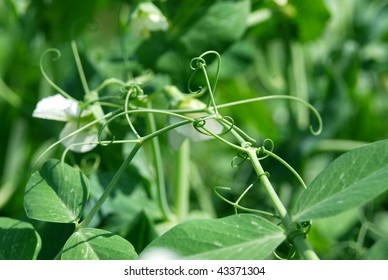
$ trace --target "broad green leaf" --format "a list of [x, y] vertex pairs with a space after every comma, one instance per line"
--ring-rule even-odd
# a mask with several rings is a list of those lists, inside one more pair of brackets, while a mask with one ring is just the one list
[[293, 219], [297, 221], [302, 221], [333, 216], [352, 208], [361, 206], [381, 194], [388, 189], [388, 157], [386, 155], [388, 151], [388, 140], [373, 143], [350, 151], [342, 155], [336, 159], [325, 169], [320, 173], [306, 190], [302, 194], [297, 202], [293, 211]]
[[218, 1], [213, 4], [186, 33], [182, 36], [180, 40], [188, 51], [189, 55], [197, 55], [201, 53], [212, 49], [220, 52], [227, 45], [232, 43], [241, 37], [246, 29], [246, 23], [250, 8], [250, 1], [246, 0], [240, 1]]
[[365, 259], [370, 260], [388, 260], [388, 237], [384, 237], [386, 238], [381, 239], [372, 246], [369, 250], [365, 257]]
[[35, 230], [31, 224], [22, 221], [4, 217], [0, 217], [0, 260], [27, 260], [36, 259], [39, 252], [41, 248], [41, 240], [39, 234]]
[[165, 248], [174, 251], [185, 258], [194, 259], [266, 259], [285, 238], [283, 230], [279, 227], [260, 217], [248, 214], [240, 214], [214, 220], [194, 220], [185, 222], [176, 226], [157, 239], [152, 242], [146, 249]]
[[82, 228], [74, 233], [67, 241], [64, 247], [61, 255], [61, 259], [66, 260], [126, 260], [137, 259], [138, 257], [132, 245], [125, 239], [111, 232], [99, 229], [91, 228]]
[[89, 187], [89, 182], [86, 176], [78, 170], [58, 160], [47, 160], [40, 170], [32, 174], [27, 184], [24, 199], [24, 205], [27, 216], [33, 219], [50, 222], [71, 223], [79, 220], [81, 214], [88, 197]]

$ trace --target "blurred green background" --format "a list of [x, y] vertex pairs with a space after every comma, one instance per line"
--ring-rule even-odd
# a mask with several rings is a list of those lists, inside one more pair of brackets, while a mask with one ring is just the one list
[[[164, 85], [174, 84], [187, 93], [187, 83], [191, 73], [189, 65], [191, 59], [208, 50], [216, 50], [222, 55], [222, 65], [216, 100], [219, 104], [258, 96], [286, 94], [302, 98], [314, 105], [321, 114], [324, 122], [324, 132], [318, 136], [310, 135], [309, 125], [316, 127], [317, 123], [306, 107], [282, 101], [268, 101], [224, 109], [222, 113], [233, 117], [237, 125], [244, 129], [260, 143], [269, 137], [275, 144], [275, 152], [293, 166], [308, 183], [332, 160], [341, 153], [367, 143], [388, 138], [388, 0], [317, 0], [313, 1], [295, 0], [232, 1], [176, 0], [152, 1], [168, 19], [169, 27], [166, 32], [152, 32], [150, 36], [136, 40], [130, 30], [130, 16], [135, 6], [142, 1], [76, 0], [0, 0], [0, 113], [1, 119], [0, 148], [0, 215], [24, 220], [23, 192], [35, 161], [49, 145], [56, 141], [64, 124], [31, 118], [32, 112], [40, 98], [56, 93], [43, 78], [38, 63], [43, 52], [49, 48], [58, 48], [63, 55], [57, 60], [45, 59], [44, 67], [53, 81], [79, 99], [83, 97], [82, 88], [71, 51], [70, 39], [77, 42], [89, 84], [93, 87], [106, 78], [113, 77], [124, 79], [152, 70], [156, 78], [147, 86], [148, 93], [158, 92]], [[365, 253], [382, 234], [388, 234], [388, 197], [385, 195], [366, 207], [332, 219], [318, 221], [310, 234], [311, 241], [322, 258], [365, 258]], [[199, 209], [211, 216], [223, 216], [233, 213], [232, 208], [213, 195], [213, 186], [228, 186], [234, 188], [229, 197], [237, 197], [253, 179], [253, 172], [247, 164], [233, 170], [230, 163], [235, 154], [227, 148], [214, 141], [204, 143], [192, 143], [193, 166], [198, 174], [195, 185], [202, 189], [194, 191], [196, 198], [192, 209]], [[297, 193], [296, 181], [284, 167], [270, 158], [263, 163], [286, 205], [291, 205]], [[101, 169], [110, 173], [120, 165], [122, 156], [114, 153], [121, 150], [99, 147], [95, 150], [101, 155]], [[268, 207], [264, 192], [258, 191], [246, 197], [245, 205], [261, 209]], [[161, 138], [165, 160], [169, 161], [174, 150]], [[46, 155], [59, 158], [64, 148], [58, 147]], [[73, 154], [73, 162], [80, 162], [83, 155]], [[210, 73], [216, 72], [214, 63], [209, 65]]]

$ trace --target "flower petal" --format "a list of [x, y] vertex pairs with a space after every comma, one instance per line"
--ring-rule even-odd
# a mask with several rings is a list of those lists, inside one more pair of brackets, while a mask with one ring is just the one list
[[132, 36], [135, 38], [141, 38], [139, 37], [147, 38], [150, 34], [150, 32], [159, 31], [166, 31], [168, 28], [168, 22], [166, 18], [162, 13], [157, 6], [150, 2], [143, 2], [138, 5], [132, 16], [130, 27]]
[[[82, 153], [88, 152], [97, 146], [96, 142], [98, 141], [98, 135], [97, 130], [93, 127], [83, 130], [72, 136], [62, 141], [62, 144], [66, 147], [75, 152]], [[63, 129], [60, 134], [60, 139], [62, 139], [68, 135], [83, 127], [76, 122], [68, 122]], [[86, 143], [82, 145], [73, 145], [76, 144], [81, 144]], [[92, 142], [94, 144], [88, 144]]]
[[60, 94], [55, 94], [57, 95], [46, 97], [39, 101], [33, 113], [33, 117], [38, 118], [53, 120], [62, 121], [68, 121], [70, 116], [78, 116], [80, 111], [80, 106], [75, 100], [67, 99]]

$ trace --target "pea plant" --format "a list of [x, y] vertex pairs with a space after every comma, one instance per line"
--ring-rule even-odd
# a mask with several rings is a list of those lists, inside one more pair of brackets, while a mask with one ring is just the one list
[[[49, 49], [41, 55], [40, 70], [45, 80], [57, 93], [39, 101], [32, 115], [36, 118], [62, 122], [64, 126], [59, 135], [59, 139], [45, 150], [36, 161], [24, 191], [24, 208], [27, 218], [23, 220], [0, 217], [0, 259], [27, 259], [48, 258], [65, 260], [124, 259], [147, 259], [154, 258], [177, 259], [304, 259], [316, 260], [321, 257], [310, 240], [315, 221], [336, 216], [361, 207], [376, 199], [388, 189], [388, 158], [384, 156], [388, 149], [388, 140], [383, 140], [353, 149], [337, 157], [308, 184], [295, 168], [276, 152], [276, 142], [270, 139], [258, 140], [254, 131], [237, 121], [238, 116], [225, 114], [231, 107], [251, 108], [261, 102], [289, 102], [304, 106], [314, 118], [309, 132], [316, 136], [323, 131], [323, 121], [316, 107], [299, 97], [281, 94], [261, 96], [222, 103], [217, 100], [223, 93], [218, 79], [223, 69], [221, 54], [213, 50], [206, 51], [191, 60], [187, 67], [192, 71], [189, 79], [182, 81], [187, 87], [163, 81], [163, 86], [153, 86], [161, 81], [154, 73], [146, 71], [125, 78], [109, 77], [93, 87], [87, 77], [83, 59], [79, 53], [77, 43], [73, 39], [71, 47], [83, 94], [82, 100], [75, 98], [79, 93], [67, 92], [56, 83], [45, 66], [49, 58], [60, 61], [61, 53], [58, 49]], [[202, 188], [212, 183], [203, 181], [192, 159], [196, 152], [193, 147], [206, 147], [210, 142], [217, 143], [211, 153], [216, 156], [219, 149], [230, 151], [231, 157], [202, 158], [200, 162], [216, 166], [226, 159], [236, 173], [253, 173], [246, 186], [237, 186], [231, 182], [211, 186], [212, 193], [205, 192]], [[133, 38], [150, 38], [150, 32], [167, 30], [168, 22], [151, 2], [141, 3], [131, 16], [136, 20], [131, 25]], [[286, 176], [295, 191], [293, 203], [285, 202], [273, 178], [266, 167], [268, 161], [277, 161], [287, 172]], [[381, 238], [374, 247], [377, 255], [386, 248], [386, 238]], [[212, 204], [221, 204], [230, 211], [220, 215], [213, 210]], [[51, 151], [61, 146], [65, 148], [58, 158], [53, 157]], [[54, 251], [54, 255], [39, 256], [47, 248]], [[42, 228], [48, 228], [49, 236], [43, 236], [39, 233]], [[224, 8], [230, 8], [228, 3], [216, 2]], [[218, 15], [218, 6], [208, 12]], [[193, 36], [188, 41], [197, 39], [195, 31]], [[258, 127], [265, 120], [257, 120]], [[154, 16], [143, 18], [146, 13]], [[258, 195], [266, 197], [254, 200]], [[333, 222], [328, 227], [337, 227]]]
[[[149, 95], [144, 93], [144, 76], [125, 81], [110, 77], [94, 90], [89, 88], [85, 78], [75, 42], [73, 40], [72, 48], [85, 93], [84, 101], [76, 100], [52, 81], [44, 70], [42, 56], [41, 69], [46, 79], [59, 93], [40, 101], [34, 112], [35, 117], [67, 122], [58, 140], [52, 147], [62, 143], [66, 148], [61, 159], [48, 159], [31, 176], [25, 189], [24, 204], [27, 216], [32, 219], [52, 223], [72, 224], [73, 231], [58, 252], [57, 259], [137, 259], [162, 248], [177, 258], [206, 259], [264, 259], [273, 256], [281, 257], [277, 252], [278, 246], [288, 246], [288, 258], [315, 259], [320, 258], [309, 244], [308, 233], [315, 219], [332, 216], [364, 204], [387, 190], [388, 158], [380, 156], [388, 149], [388, 141], [378, 142], [347, 152], [335, 160], [307, 187], [299, 174], [285, 161], [273, 152], [275, 143], [268, 139], [260, 144], [235, 124], [233, 117], [222, 115], [223, 108], [268, 100], [284, 99], [306, 105], [316, 117], [319, 125], [318, 130], [311, 129], [312, 134], [319, 134], [322, 128], [321, 117], [313, 106], [299, 98], [285, 95], [268, 96], [222, 104], [216, 103], [217, 76], [221, 68], [221, 56], [215, 51], [206, 52], [191, 60], [193, 75], [188, 83], [189, 93], [185, 94], [173, 85], [167, 86], [161, 91]], [[189, 219], [190, 207], [190, 183], [188, 177], [190, 169], [190, 138], [213, 139], [235, 151], [236, 155], [232, 160], [232, 166], [237, 167], [248, 162], [256, 174], [255, 179], [244, 190], [236, 201], [229, 200], [225, 194], [231, 189], [227, 187], [215, 187], [214, 192], [218, 198], [234, 208], [235, 214], [217, 219]], [[114, 205], [114, 191], [125, 177], [125, 187], [130, 189], [133, 172], [129, 172], [131, 165], [142, 169], [138, 173], [145, 173], [151, 169], [140, 163], [147, 147], [151, 153], [153, 185], [148, 194], [149, 205], [154, 213], [154, 222], [161, 225], [158, 235], [139, 252], [130, 242], [116, 233], [98, 228], [97, 218]], [[117, 144], [126, 145], [126, 157], [106, 186], [102, 186], [100, 195], [96, 197], [98, 191], [92, 190], [96, 185], [79, 166], [72, 166], [66, 163], [67, 153], [71, 151], [85, 153], [99, 145], [104, 147]], [[29, 223], [6, 218], [2, 218], [6, 238], [2, 240], [1, 258], [36, 258], [42, 245], [38, 234]], [[270, 156], [286, 167], [304, 190], [291, 210], [285, 207], [271, 181], [270, 174], [265, 171], [265, 161]], [[159, 138], [173, 129], [187, 138], [177, 144], [174, 195], [170, 197], [164, 174], [167, 162], [163, 162]], [[272, 209], [256, 209], [244, 207], [241, 202], [246, 194], [260, 188], [265, 190]], [[215, 55], [217, 63], [217, 73], [213, 82], [209, 78], [206, 59]], [[127, 132], [123, 139], [116, 139], [112, 128], [114, 122]], [[192, 90], [192, 80], [202, 76], [205, 84], [196, 91]], [[120, 89], [110, 94], [99, 97], [100, 92], [109, 87]], [[57, 50], [49, 49], [46, 54], [60, 54]], [[161, 127], [158, 119], [161, 115], [166, 120]], [[146, 125], [140, 131], [134, 122]], [[133, 191], [130, 195], [139, 200], [139, 194]], [[131, 211], [134, 204], [122, 211]]]

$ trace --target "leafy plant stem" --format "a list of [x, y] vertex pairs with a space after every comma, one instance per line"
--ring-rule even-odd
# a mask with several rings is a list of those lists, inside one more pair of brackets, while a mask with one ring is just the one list
[[107, 187], [104, 192], [94, 206], [85, 218], [79, 225], [77, 229], [83, 228], [87, 227], [90, 222], [102, 206], [105, 201], [115, 186], [117, 182], [132, 160], [135, 156], [138, 151], [142, 146], [144, 141], [140, 141], [136, 143], [136, 144], [129, 154], [112, 179]]
[[175, 181], [175, 211], [178, 221], [183, 221], [185, 218], [189, 210], [189, 184], [190, 162], [190, 142], [187, 138], [180, 146], [177, 155], [177, 167], [175, 171], [176, 172]]
[[257, 149], [255, 148], [247, 147], [246, 151], [251, 161], [253, 167], [267, 193], [280, 217], [288, 235], [296, 249], [302, 258], [307, 259], [315, 260], [319, 259], [315, 252], [311, 248], [310, 246], [304, 238], [303, 234], [293, 234], [291, 239], [291, 233], [300, 231], [297, 224], [293, 223], [290, 216], [287, 211], [277, 194], [267, 176], [257, 156]]
[[[157, 198], [162, 214], [167, 221], [172, 220], [172, 214], [168, 204], [166, 190], [163, 164], [160, 147], [159, 140], [157, 136], [151, 139], [151, 146], [156, 172], [156, 176]], [[150, 131], [156, 131], [157, 129], [155, 121], [154, 114], [150, 113], [147, 116], [147, 123]], [[150, 101], [147, 105], [150, 109], [151, 106]]]

